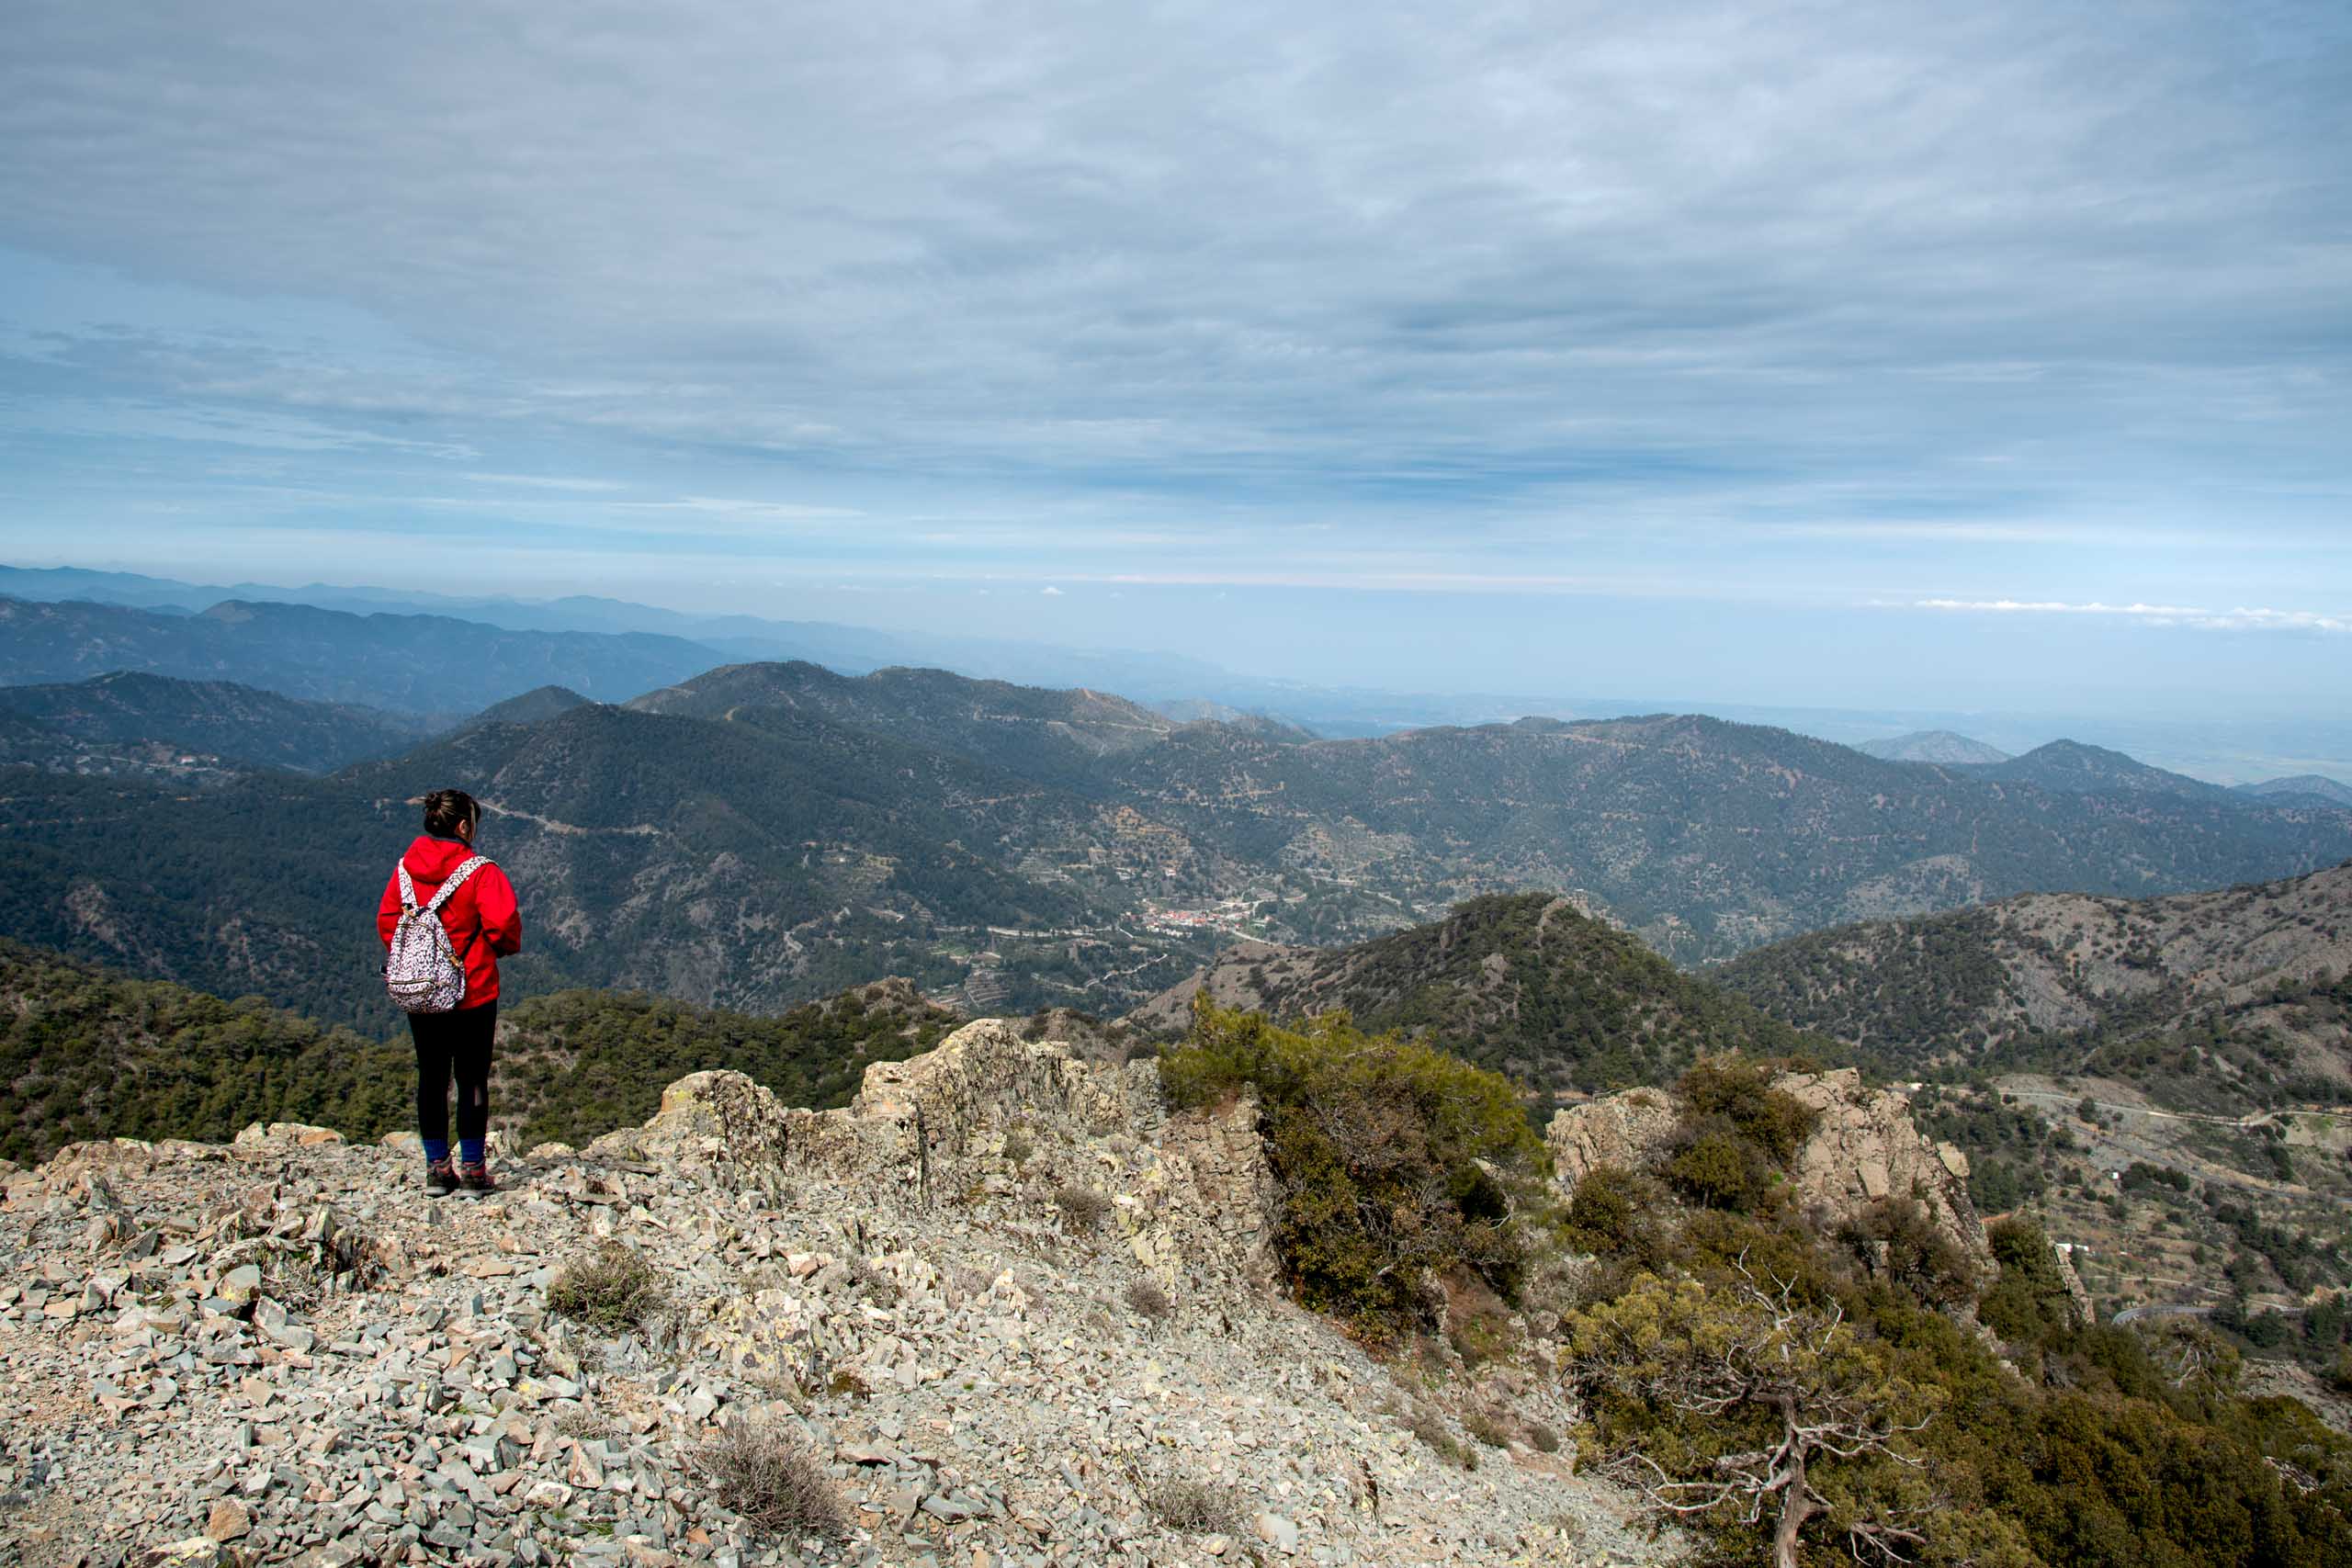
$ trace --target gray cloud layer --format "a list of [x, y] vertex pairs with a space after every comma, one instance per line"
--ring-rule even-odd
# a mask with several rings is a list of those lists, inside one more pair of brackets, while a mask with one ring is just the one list
[[426, 440], [490, 430], [757, 451], [836, 467], [1131, 490], [1297, 509], [1406, 508], [1491, 526], [1589, 507], [1623, 525], [1707, 517], [1736, 525], [2078, 523], [2126, 513], [2183, 526], [2227, 502], [2238, 518], [2300, 527], [2342, 515], [2352, 239], [2344, 157], [2352, 62], [2341, 5], [1630, 6], [624, 6], [480, 0], [374, 8], [28, 1], [0, 62], [0, 238], [29, 251], [214, 289], [355, 304], [438, 352], [436, 363], [376, 361], [328, 345], [84, 338], [44, 347], [35, 380], [318, 419]]

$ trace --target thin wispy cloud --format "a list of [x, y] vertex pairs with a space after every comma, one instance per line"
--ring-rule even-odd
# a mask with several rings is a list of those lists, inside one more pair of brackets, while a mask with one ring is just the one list
[[1999, 615], [2119, 617], [2152, 626], [2181, 626], [2208, 630], [2256, 630], [2352, 632], [2352, 617], [2312, 611], [2240, 606], [2224, 610], [2172, 604], [2075, 603], [2041, 601], [1926, 599], [1915, 602], [1917, 609]]
[[[1965, 7], [1425, 4], [967, 8], [887, 0], [851, 13], [679, 0], [658, 17], [552, 0], [420, 0], [394, 17], [259, 0], [226, 17], [159, 0], [29, 0], [0, 57], [0, 552], [24, 558], [102, 536], [111, 556], [163, 548], [139, 521], [165, 504], [206, 525], [206, 552], [262, 570], [300, 536], [346, 536], [297, 574], [387, 558], [416, 524], [472, 528], [515, 592], [663, 581], [718, 607], [759, 608], [863, 574], [944, 578], [1544, 599], [1543, 630], [1493, 643], [1514, 659], [1590, 651], [1560, 600], [1619, 592], [1782, 604], [1798, 616], [1918, 600], [2169, 605], [2352, 603], [2345, 430], [2352, 427], [2352, 192], [2341, 154], [2352, 10], [2313, 0], [2248, 13], [2208, 0], [2130, 14], [2079, 0], [2003, 0]], [[1352, 634], [1348, 611], [1292, 609], [1298, 637], [1333, 660], [1469, 660], [1492, 608], [1426, 648]], [[1182, 641], [1233, 624], [1126, 616], [1090, 634]], [[739, 552], [799, 568], [758, 598], [715, 562]], [[2180, 624], [2272, 621], [2222, 607]], [[1753, 645], [1819, 638], [1800, 620]]]

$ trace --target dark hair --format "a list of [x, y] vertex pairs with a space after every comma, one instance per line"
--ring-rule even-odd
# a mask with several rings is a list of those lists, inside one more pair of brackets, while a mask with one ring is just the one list
[[439, 837], [456, 837], [460, 827], [469, 829], [480, 821], [480, 807], [474, 797], [462, 790], [442, 789], [428, 793], [424, 801], [424, 830], [428, 834]]

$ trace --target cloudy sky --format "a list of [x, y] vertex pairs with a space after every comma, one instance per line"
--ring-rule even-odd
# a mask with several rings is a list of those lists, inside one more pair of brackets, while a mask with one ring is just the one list
[[0, 57], [0, 558], [197, 576], [613, 593], [659, 604], [1187, 650], [1256, 672], [1393, 685], [1816, 703], [2128, 705], [2221, 712], [2352, 697], [2352, 6], [2313, 4], [1637, 5], [784, 5], [413, 0], [398, 7], [18, 0]]

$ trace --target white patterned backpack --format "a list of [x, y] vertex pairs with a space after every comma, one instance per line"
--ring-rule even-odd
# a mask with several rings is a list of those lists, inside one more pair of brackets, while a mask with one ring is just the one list
[[457, 867], [425, 905], [418, 905], [413, 881], [403, 863], [396, 870], [401, 908], [390, 942], [384, 970], [387, 991], [396, 1005], [408, 1014], [452, 1012], [465, 998], [466, 973], [440, 917], [440, 909], [474, 872], [490, 863], [487, 856], [474, 855]]

